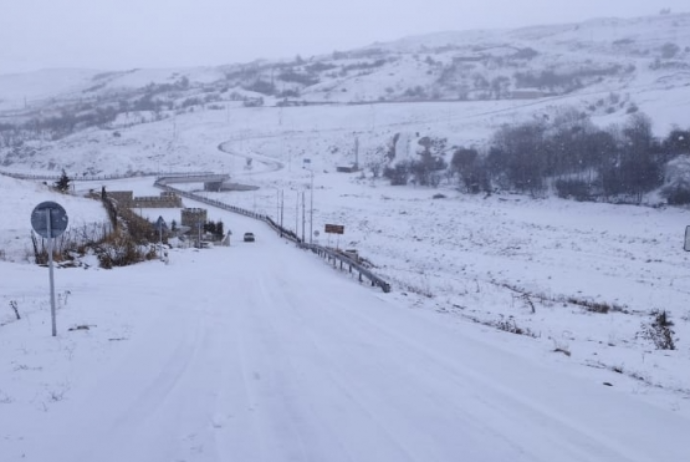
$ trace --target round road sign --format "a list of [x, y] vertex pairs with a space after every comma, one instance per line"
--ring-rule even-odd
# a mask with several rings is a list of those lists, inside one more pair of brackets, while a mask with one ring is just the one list
[[[33, 228], [36, 233], [45, 238], [54, 238], [60, 236], [66, 229], [68, 225], [68, 217], [64, 208], [56, 202], [48, 201], [41, 203], [34, 208], [31, 215], [31, 223]], [[50, 217], [50, 222], [48, 221]], [[50, 236], [49, 234], [50, 227]]]

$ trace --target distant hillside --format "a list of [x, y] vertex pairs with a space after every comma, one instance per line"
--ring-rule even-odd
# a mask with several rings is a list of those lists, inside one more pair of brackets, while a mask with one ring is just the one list
[[561, 95], [596, 90], [622, 91], [643, 86], [682, 86], [690, 84], [690, 14], [665, 14], [634, 19], [599, 19], [577, 24], [533, 27], [502, 31], [447, 32], [376, 44], [360, 49], [280, 62], [261, 61], [210, 68], [157, 70], [141, 69], [113, 72], [54, 70], [35, 73], [0, 76], [0, 100], [17, 103], [40, 106], [51, 103], [53, 98], [92, 101], [102, 98], [134, 98], [139, 94], [150, 94], [168, 107], [183, 108], [190, 97], [202, 97], [203, 103], [252, 96], [263, 96], [270, 105], [284, 100], [291, 104], [323, 102], [354, 103], [388, 101], [433, 100], [483, 100]]
[[[73, 165], [94, 172], [103, 172], [102, 151], [68, 163], [44, 154], [52, 149], [62, 152], [70, 146], [84, 144], [68, 137], [89, 128], [108, 132], [101, 137], [122, 152], [128, 143], [145, 143], [120, 134], [131, 127], [183, 115], [223, 111], [220, 117], [230, 121], [230, 113], [248, 107], [356, 107], [366, 105], [372, 108], [355, 112], [371, 134], [360, 137], [363, 150], [377, 150], [399, 130], [409, 130], [410, 140], [429, 135], [449, 138], [449, 145], [477, 143], [499, 124], [509, 122], [513, 116], [528, 117], [537, 109], [541, 118], [553, 116], [555, 107], [568, 106], [602, 124], [618, 123], [637, 111], [648, 113], [663, 137], [673, 123], [685, 125], [690, 93], [690, 14], [666, 14], [633, 19], [599, 19], [577, 24], [532, 27], [510, 30], [446, 32], [375, 44], [359, 49], [280, 61], [265, 61], [201, 68], [161, 69], [134, 69], [112, 72], [85, 70], [55, 70], [0, 76], [0, 166], [59, 170], [60, 165]], [[421, 111], [426, 115], [401, 118], [397, 112], [416, 112], [409, 106], [391, 107], [396, 104], [445, 103], [442, 115], [426, 105]], [[300, 127], [316, 126], [324, 117], [305, 113]], [[235, 118], [234, 136], [242, 139], [237, 122], [247, 125], [245, 113]], [[282, 130], [282, 112], [269, 120], [279, 123], [272, 136]], [[127, 163], [118, 170], [136, 171], [141, 167]], [[340, 117], [331, 123], [344, 127], [349, 123]], [[268, 119], [253, 119], [258, 126], [265, 127]], [[351, 136], [342, 136], [346, 147], [352, 144]], [[127, 156], [140, 155], [140, 151], [127, 152]]]

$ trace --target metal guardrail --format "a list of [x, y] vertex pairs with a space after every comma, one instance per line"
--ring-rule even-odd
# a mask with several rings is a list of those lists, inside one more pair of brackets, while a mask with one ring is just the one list
[[359, 273], [359, 280], [361, 283], [364, 276], [371, 281], [372, 286], [379, 286], [385, 293], [389, 293], [391, 290], [391, 285], [363, 266], [347, 256], [318, 245], [312, 244], [302, 243], [298, 245], [302, 248], [311, 250], [329, 261], [332, 261], [335, 268], [339, 262], [341, 270], [344, 270], [344, 266], [348, 266], [349, 272], [352, 274], [353, 270]]
[[310, 250], [323, 258], [333, 262], [335, 268], [339, 262], [341, 271], [346, 265], [350, 273], [354, 271], [358, 272], [360, 283], [365, 277], [370, 281], [372, 286], [380, 287], [386, 294], [392, 290], [390, 284], [379, 277], [369, 270], [347, 256], [318, 245], [305, 243], [298, 237], [296, 233], [277, 224], [269, 216], [257, 213], [198, 195], [169, 186], [165, 182], [165, 177], [159, 177], [153, 185], [156, 187], [205, 204], [262, 221], [266, 223], [283, 237], [295, 242], [301, 249]]

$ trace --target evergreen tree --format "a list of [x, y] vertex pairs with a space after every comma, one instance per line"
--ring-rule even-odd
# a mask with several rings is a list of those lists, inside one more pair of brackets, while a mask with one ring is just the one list
[[55, 182], [54, 187], [55, 189], [64, 194], [68, 192], [70, 188], [71, 180], [63, 168], [61, 177]]

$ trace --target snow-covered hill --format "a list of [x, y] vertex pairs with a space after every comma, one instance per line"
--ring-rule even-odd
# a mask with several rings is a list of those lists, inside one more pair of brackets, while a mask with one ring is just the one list
[[0, 99], [6, 103], [23, 101], [41, 106], [47, 96], [86, 99], [143, 88], [149, 85], [173, 85], [184, 79], [192, 86], [223, 99], [240, 89], [253, 90], [278, 99], [348, 103], [411, 100], [478, 100], [533, 97], [538, 94], [546, 95], [610, 91], [631, 92], [656, 86], [668, 90], [688, 84], [690, 75], [690, 14], [668, 14], [632, 19], [599, 19], [577, 24], [532, 27], [513, 30], [450, 32], [407, 38], [393, 42], [376, 44], [360, 49], [279, 62], [261, 61], [210, 68], [184, 69], [135, 69], [119, 72], [49, 71], [0, 77]]
[[[622, 122], [633, 107], [649, 115], [657, 132], [664, 135], [673, 124], [690, 125], [689, 15], [667, 15], [631, 20], [598, 20], [576, 25], [545, 26], [517, 30], [434, 34], [319, 57], [208, 68], [111, 72], [59, 71], [0, 77], [1, 172], [58, 175], [63, 168], [75, 181], [74, 195], [57, 195], [39, 181], [19, 181], [0, 174], [0, 403], [0, 460], [38, 460], [57, 455], [67, 460], [223, 460], [239, 454], [247, 460], [381, 460], [447, 460], [473, 447], [475, 460], [683, 460], [690, 419], [690, 314], [687, 308], [689, 256], [681, 250], [687, 210], [680, 207], [642, 208], [503, 194], [461, 195], [453, 178], [444, 176], [438, 188], [396, 187], [373, 175], [372, 167], [396, 141], [398, 159], [414, 158], [421, 137], [447, 137], [448, 146], [480, 146], [503, 124], [551, 117], [567, 106], [587, 114], [601, 126]], [[358, 284], [355, 276], [334, 269], [273, 235], [264, 224], [210, 207], [209, 220], [221, 219], [236, 236], [248, 230], [258, 235], [256, 245], [204, 250], [174, 249], [168, 266], [158, 261], [110, 271], [94, 268], [58, 269], [60, 338], [49, 338], [45, 269], [31, 265], [30, 212], [42, 200], [57, 200], [67, 208], [73, 230], [103, 222], [105, 214], [98, 202], [80, 197], [92, 190], [133, 190], [136, 195], [155, 195], [154, 173], [201, 170], [231, 174], [233, 181], [258, 187], [250, 191], [200, 194], [272, 217], [319, 244], [356, 249], [394, 288], [389, 295]], [[657, 350], [655, 325], [661, 312], [667, 313], [676, 350]], [[179, 219], [179, 209], [138, 210], [146, 218]], [[336, 168], [356, 162], [369, 167], [365, 172], [338, 173]], [[321, 233], [327, 223], [345, 225], [341, 238]], [[111, 174], [139, 175], [126, 180], [84, 179]]]
[[579, 24], [535, 27], [502, 31], [449, 32], [372, 45], [361, 49], [281, 62], [261, 61], [210, 68], [178, 69], [135, 69], [117, 72], [54, 70], [36, 73], [0, 76], [0, 123], [0, 163], [5, 170], [58, 171], [64, 167], [72, 174], [161, 170], [162, 166], [201, 164], [225, 165], [211, 146], [205, 156], [187, 144], [183, 127], [196, 126], [194, 134], [216, 142], [244, 139], [253, 149], [277, 139], [291, 158], [305, 152], [311, 159], [332, 150], [330, 169], [343, 162], [352, 162], [353, 137], [359, 138], [362, 156], [370, 156], [385, 145], [397, 131], [414, 140], [422, 136], [446, 137], [449, 145], [481, 145], [499, 124], [547, 116], [568, 105], [602, 125], [619, 123], [630, 113], [642, 111], [651, 117], [656, 132], [664, 136], [674, 124], [686, 127], [690, 92], [690, 14], [672, 14], [626, 20], [602, 19]]

